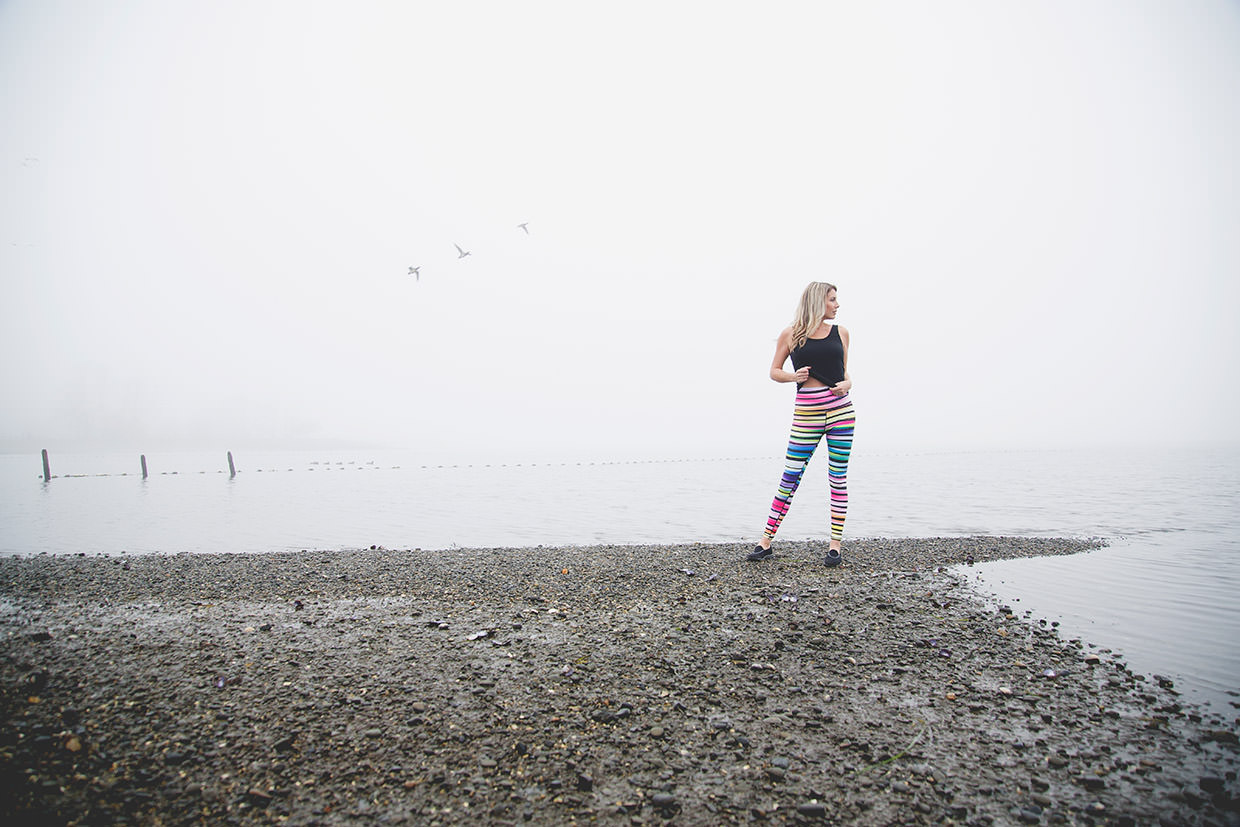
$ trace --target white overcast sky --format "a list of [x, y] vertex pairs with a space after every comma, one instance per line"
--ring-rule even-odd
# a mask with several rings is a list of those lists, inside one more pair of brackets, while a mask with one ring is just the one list
[[334, 441], [481, 452], [643, 455], [779, 453], [785, 440], [793, 387], [766, 378], [775, 340], [808, 280], [839, 284], [862, 440], [869, 446], [1025, 446], [1234, 440], [1240, 413], [1240, 4], [1223, 0], [964, 2], [246, 2], [0, 0], [0, 446], [140, 449], [173, 441], [210, 447]]

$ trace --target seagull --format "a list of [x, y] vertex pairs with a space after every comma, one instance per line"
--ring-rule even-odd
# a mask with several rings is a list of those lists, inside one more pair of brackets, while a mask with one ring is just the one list
[[466, 251], [461, 248], [458, 244], [454, 244], [458, 252], [458, 259], [470, 255], [470, 251]]
[[415, 279], [420, 280], [420, 266], [416, 267], [410, 266], [408, 270], [409, 274], [415, 275]]
[[528, 236], [529, 232], [529, 231], [527, 227], [527, 223], [521, 223], [516, 226], [524, 231]]

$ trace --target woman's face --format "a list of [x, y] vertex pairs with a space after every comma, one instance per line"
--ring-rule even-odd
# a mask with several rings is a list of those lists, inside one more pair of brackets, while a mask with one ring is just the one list
[[834, 319], [840, 306], [838, 299], [836, 290], [832, 289], [827, 291], [825, 302], [825, 319]]

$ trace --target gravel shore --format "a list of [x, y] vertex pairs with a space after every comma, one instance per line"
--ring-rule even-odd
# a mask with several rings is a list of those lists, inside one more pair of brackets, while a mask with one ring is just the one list
[[749, 545], [609, 546], [529, 549], [351, 550], [272, 554], [0, 557], [0, 822], [7, 824], [677, 823], [1026, 824], [1239, 824], [1237, 723], [1182, 704], [1168, 678], [1135, 674], [1114, 653], [1062, 637], [1046, 622], [990, 604], [966, 587], [952, 566], [997, 559], [1082, 552], [1097, 541], [978, 537], [972, 538], [852, 541], [839, 569], [822, 566], [823, 543], [777, 543], [774, 559], [743, 563]]

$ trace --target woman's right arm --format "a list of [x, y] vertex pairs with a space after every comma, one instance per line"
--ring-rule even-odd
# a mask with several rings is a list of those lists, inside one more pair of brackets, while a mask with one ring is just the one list
[[794, 372], [784, 370], [784, 366], [790, 355], [791, 329], [787, 328], [781, 333], [778, 340], [777, 346], [770, 370], [770, 378], [774, 381], [782, 383], [795, 382], [801, 383], [807, 380], [809, 376], [809, 367], [804, 367]]

